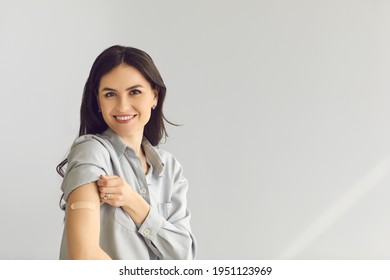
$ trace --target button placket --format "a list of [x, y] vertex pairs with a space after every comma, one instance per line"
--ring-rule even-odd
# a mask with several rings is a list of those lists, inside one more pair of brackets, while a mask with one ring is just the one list
[[132, 163], [136, 163], [133, 170], [134, 174], [137, 179], [138, 186], [133, 186], [138, 189], [139, 194], [148, 202], [149, 202], [148, 192], [147, 185], [145, 175], [143, 172], [142, 166], [140, 160], [130, 148], [127, 148], [126, 156], [129, 162], [132, 161], [134, 162]]

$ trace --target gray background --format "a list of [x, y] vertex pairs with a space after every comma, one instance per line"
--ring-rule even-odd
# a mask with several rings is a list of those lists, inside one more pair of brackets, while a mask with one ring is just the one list
[[389, 187], [390, 179], [390, 94], [390, 1], [302, 1], [277, 0], [239, 1], [15, 1], [0, 0], [1, 143], [0, 148], [1, 179], [0, 206], [0, 259], [57, 259], [62, 229], [63, 214], [58, 206], [61, 178], [55, 173], [55, 167], [65, 156], [78, 131], [80, 102], [83, 86], [93, 61], [100, 52], [114, 44], [128, 45], [144, 49], [153, 57], [167, 85], [166, 115], [172, 122], [183, 123], [182, 127], [169, 127], [170, 138], [161, 147], [175, 154], [182, 163], [190, 184], [189, 205], [193, 214], [192, 224], [199, 246], [198, 259], [390, 259]]

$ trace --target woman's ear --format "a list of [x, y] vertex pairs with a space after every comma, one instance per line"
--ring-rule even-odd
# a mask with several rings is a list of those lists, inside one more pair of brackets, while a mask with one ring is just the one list
[[157, 105], [158, 101], [159, 88], [157, 86], [153, 89], [154, 97], [154, 102], [155, 100], [154, 107], [158, 106]]
[[156, 86], [153, 90], [155, 97], [157, 97], [159, 93], [159, 89], [160, 90], [158, 86]]

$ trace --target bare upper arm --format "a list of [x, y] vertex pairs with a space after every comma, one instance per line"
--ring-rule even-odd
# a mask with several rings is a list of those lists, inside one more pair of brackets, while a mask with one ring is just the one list
[[[69, 257], [73, 259], [90, 259], [88, 258], [97, 259], [101, 251], [99, 244], [100, 228], [100, 202], [98, 189], [96, 183], [94, 182], [79, 187], [72, 191], [68, 198], [66, 210], [66, 231]], [[83, 207], [87, 205], [94, 205], [97, 207]]]

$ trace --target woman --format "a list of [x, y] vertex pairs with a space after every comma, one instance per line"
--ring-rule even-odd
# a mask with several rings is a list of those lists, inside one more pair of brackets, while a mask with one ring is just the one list
[[[56, 168], [64, 177], [61, 187], [65, 201], [66, 217], [59, 259], [193, 259], [195, 255], [195, 241], [190, 229], [190, 213], [187, 208], [186, 194], [188, 187], [187, 180], [183, 177], [181, 164], [171, 154], [156, 147], [166, 134], [164, 123], [165, 118], [162, 111], [166, 90], [164, 83], [151, 58], [143, 51], [130, 47], [112, 46], [99, 55], [93, 65], [85, 86], [81, 107], [81, 120], [79, 136], [73, 144], [66, 160]], [[66, 173], [61, 170], [67, 164]]]

